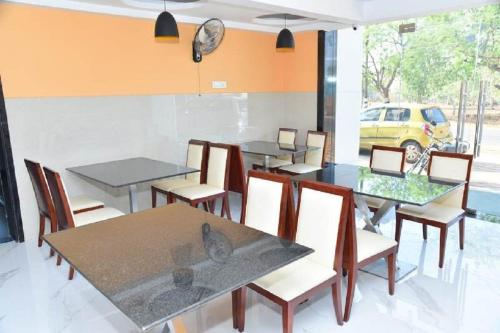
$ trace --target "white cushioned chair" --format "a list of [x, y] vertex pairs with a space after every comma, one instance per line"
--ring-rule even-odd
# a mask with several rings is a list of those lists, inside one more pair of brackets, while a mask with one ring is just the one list
[[254, 281], [249, 287], [282, 307], [283, 332], [288, 333], [292, 332], [294, 310], [300, 304], [325, 288], [331, 288], [332, 292], [335, 313], [338, 325], [342, 325], [341, 285], [343, 253], [345, 234], [349, 210], [352, 200], [352, 189], [344, 188], [317, 182], [304, 181], [299, 184], [299, 199], [296, 222], [292, 229], [293, 240], [298, 243], [312, 248], [315, 252]]
[[[285, 128], [280, 128], [278, 134], [278, 138], [277, 142], [280, 144], [295, 145], [297, 133], [297, 129]], [[275, 158], [271, 158], [269, 161], [269, 169], [273, 170], [277, 168], [285, 166], [292, 165], [294, 161], [294, 154], [286, 155]], [[260, 161], [253, 164], [253, 169], [263, 169], [264, 165], [264, 161]]]
[[208, 161], [206, 183], [182, 187], [171, 190], [167, 195], [169, 202], [173, 202], [177, 199], [187, 202], [192, 206], [196, 207], [202, 202], [205, 206], [205, 210], [210, 204], [210, 210], [213, 214], [215, 200], [222, 198], [222, 203], [223, 211], [220, 212], [222, 217], [225, 212], [228, 219], [231, 219], [229, 204], [228, 191], [229, 176], [230, 156], [231, 149], [230, 145], [209, 143], [208, 148]]
[[276, 170], [280, 173], [284, 173], [294, 175], [307, 173], [315, 171], [324, 168], [325, 162], [325, 149], [327, 136], [327, 132], [308, 131], [306, 143], [306, 146], [310, 147], [314, 147], [317, 149], [309, 150], [305, 153], [304, 163], [296, 163], [292, 165], [281, 167]]
[[[355, 228], [355, 217], [349, 220], [348, 229], [346, 239], [346, 247], [344, 263], [344, 268], [348, 273], [348, 280], [345, 309], [344, 314], [344, 321], [348, 321], [350, 317], [355, 290], [355, 286], [358, 274], [358, 270], [382, 258], [386, 260], [388, 272], [388, 290], [390, 295], [393, 295], [395, 290], [395, 281], [397, 246], [397, 242], [391, 238], [386, 237], [372, 232]], [[352, 211], [350, 216], [354, 216], [354, 211]]]
[[166, 195], [168, 200], [168, 193], [174, 189], [202, 184], [202, 183], [206, 182], [206, 167], [208, 147], [208, 143], [209, 142], [191, 139], [188, 144], [188, 149], [187, 153], [186, 166], [194, 169], [201, 170], [198, 172], [187, 174], [182, 178], [171, 178], [153, 183], [151, 187], [152, 201], [152, 206], [154, 209], [157, 205], [157, 192]]
[[442, 268], [444, 263], [445, 251], [448, 228], [459, 221], [459, 246], [462, 251], [464, 247], [465, 219], [471, 170], [473, 161], [473, 155], [433, 151], [431, 153], [428, 168], [428, 173], [429, 177], [447, 179], [466, 182], [463, 186], [453, 191], [433, 202], [421, 207], [410, 205], [404, 205], [396, 211], [396, 232], [395, 239], [400, 242], [403, 219], [423, 224], [423, 238], [427, 240], [427, 226], [429, 225], [440, 229], [440, 238], [439, 267]]
[[[370, 168], [379, 171], [395, 173], [403, 174], [404, 170], [404, 163], [406, 156], [406, 149], [398, 147], [390, 147], [375, 145], [372, 146], [370, 161]], [[384, 200], [382, 199], [366, 196], [364, 197], [371, 212], [375, 212], [383, 206]]]
[[[242, 208], [242, 214], [240, 223], [252, 228], [277, 236], [284, 238], [288, 238], [288, 230], [294, 222], [294, 204], [291, 184], [288, 176], [250, 170], [248, 173], [248, 178]], [[246, 287], [233, 292], [233, 300], [236, 311], [233, 314], [234, 328], [243, 331], [245, 311]]]
[[[27, 168], [34, 190], [39, 212], [39, 227], [38, 246], [42, 246], [42, 237], [45, 232], [45, 227], [46, 217], [50, 220], [51, 233], [57, 231], [57, 219], [54, 206], [47, 183], [46, 178], [40, 163], [25, 159], [25, 164]], [[69, 198], [71, 210], [76, 214], [93, 210], [103, 208], [104, 204], [100, 201], [81, 195], [79, 196]], [[54, 251], [51, 248], [50, 256], [54, 255]]]
[[[58, 230], [62, 230], [81, 226], [102, 221], [124, 215], [125, 214], [116, 209], [109, 207], [102, 208], [75, 214], [70, 207], [66, 190], [60, 174], [48, 168], [44, 167], [43, 169], [47, 180], [54, 206], [58, 224]], [[69, 279], [73, 279], [74, 272], [74, 268], [70, 266]], [[59, 255], [57, 263], [59, 265], [61, 261], [61, 257]]]

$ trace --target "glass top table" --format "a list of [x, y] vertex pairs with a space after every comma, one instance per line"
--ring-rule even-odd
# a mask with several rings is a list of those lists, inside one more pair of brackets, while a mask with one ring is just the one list
[[317, 171], [292, 177], [294, 181], [307, 180], [313, 180], [337, 185], [352, 188], [355, 194], [374, 197], [399, 203], [409, 204], [423, 206], [443, 196], [465, 183], [454, 180], [432, 178], [426, 175], [421, 175], [410, 173], [393, 173], [381, 171], [361, 166], [342, 164], [331, 164], [327, 167]]
[[[426, 175], [421, 175], [410, 173], [391, 173], [354, 165], [342, 164], [331, 164], [324, 169], [291, 177], [293, 181], [310, 180], [332, 184], [353, 189], [356, 206], [365, 224], [365, 230], [381, 234], [380, 227], [381, 220], [394, 208], [399, 204], [408, 204], [423, 206], [442, 197], [466, 183], [453, 180], [432, 178]], [[363, 270], [378, 276], [387, 278], [387, 271], [385, 262], [381, 261], [363, 268]], [[400, 280], [414, 270], [417, 266], [398, 261], [398, 269], [396, 273], [396, 281]], [[382, 205], [372, 216], [365, 197], [378, 198], [384, 200]]]
[[198, 172], [200, 170], [142, 157], [133, 158], [68, 168], [67, 170], [84, 177], [108, 186], [116, 188], [121, 187], [128, 186], [129, 190], [130, 212], [135, 212], [138, 210], [137, 203], [136, 185], [141, 183]]
[[298, 145], [292, 144], [286, 144], [274, 142], [262, 141], [252, 141], [239, 144], [242, 152], [244, 153], [264, 156], [264, 167], [266, 170], [269, 169], [269, 162], [271, 157], [276, 157], [304, 153], [311, 150], [319, 149], [318, 147]]
[[146, 210], [136, 213], [43, 236], [47, 243], [143, 331], [164, 323], [221, 295], [241, 288], [252, 281], [311, 253], [311, 249], [300, 245], [227, 220], [183, 204], [171, 204], [159, 208]]

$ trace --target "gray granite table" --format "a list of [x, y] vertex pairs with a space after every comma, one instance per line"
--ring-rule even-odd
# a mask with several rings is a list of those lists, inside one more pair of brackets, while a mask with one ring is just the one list
[[[379, 226], [383, 217], [399, 204], [409, 204], [423, 206], [435, 200], [464, 185], [466, 183], [453, 180], [433, 178], [428, 176], [411, 173], [391, 173], [356, 165], [340, 164], [330, 164], [327, 168], [309, 173], [292, 177], [292, 181], [312, 180], [346, 187], [353, 188], [355, 202], [365, 224], [365, 229], [374, 232], [381, 233]], [[382, 199], [383, 204], [372, 217], [365, 197], [372, 197]], [[413, 265], [398, 262], [397, 280], [401, 279], [417, 267]], [[368, 265], [367, 270], [372, 273], [376, 270], [376, 275], [387, 277], [387, 270], [376, 268], [373, 272]]]
[[142, 330], [146, 330], [166, 322], [219, 296], [237, 289], [312, 252], [309, 248], [294, 243], [227, 220], [183, 204], [173, 204], [43, 236], [47, 243]]
[[129, 191], [130, 212], [135, 212], [138, 210], [137, 199], [137, 184], [161, 179], [183, 175], [190, 173], [198, 172], [200, 170], [142, 157], [126, 159], [94, 164], [67, 168], [67, 170], [84, 177], [114, 188], [123, 187], [127, 186]]
[[319, 149], [318, 147], [298, 145], [294, 144], [286, 144], [274, 142], [262, 141], [252, 141], [239, 144], [242, 152], [244, 153], [257, 155], [264, 156], [264, 165], [263, 165], [266, 170], [269, 169], [269, 163], [271, 157], [276, 157], [289, 155], [293, 155], [306, 152], [312, 150]]

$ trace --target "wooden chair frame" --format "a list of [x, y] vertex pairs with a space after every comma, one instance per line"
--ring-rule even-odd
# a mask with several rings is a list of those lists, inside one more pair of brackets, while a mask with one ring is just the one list
[[[291, 132], [295, 134], [293, 145], [294, 144], [295, 146], [296, 142], [298, 130], [297, 129], [289, 128], [279, 128], [278, 135], [276, 141], [279, 145], [279, 138], [280, 132]], [[253, 170], [257, 170], [264, 169], [264, 167], [263, 165], [255, 164], [255, 162], [252, 166], [252, 167]], [[269, 168], [270, 172], [274, 172], [279, 168], [277, 167], [273, 168]], [[295, 163], [295, 156], [296, 155], [292, 154], [292, 163]]]
[[[266, 290], [252, 283], [248, 285], [248, 287], [264, 296], [282, 307], [282, 317], [283, 333], [292, 333], [294, 311], [297, 306], [325, 288], [332, 288], [332, 295], [338, 325], [343, 325], [342, 315], [341, 288], [344, 243], [349, 212], [349, 208], [352, 203], [352, 189], [345, 188], [323, 183], [310, 181], [301, 181], [299, 185], [299, 198], [297, 212], [291, 234], [293, 235], [292, 240], [295, 240], [297, 226], [301, 205], [302, 190], [305, 188], [343, 196], [343, 200], [339, 224], [335, 256], [334, 261], [332, 265], [337, 274], [331, 278], [301, 295], [290, 301], [286, 301]], [[244, 330], [245, 314], [244, 310], [239, 309], [238, 314], [238, 329], [241, 333]], [[238, 301], [237, 296], [232, 295], [234, 300]]]
[[[66, 193], [62, 179], [59, 173], [48, 168], [44, 167], [43, 169], [46, 176], [48, 186], [50, 190], [55, 210], [57, 216], [58, 226], [58, 230], [62, 230], [75, 227], [72, 210], [69, 204], [69, 200]], [[71, 265], [68, 278], [72, 281], [74, 274], [74, 269]], [[61, 261], [61, 257], [58, 255], [57, 261], [57, 265], [60, 265]]]
[[466, 213], [470, 178], [473, 161], [473, 156], [469, 154], [462, 154], [436, 151], [432, 151], [430, 155], [430, 159], [428, 167], [428, 177], [430, 175], [433, 158], [435, 156], [463, 159], [468, 161], [468, 166], [466, 174], [466, 181], [464, 188], [462, 203], [462, 208], [464, 212], [453, 220], [448, 223], [443, 223], [402, 213], [396, 212], [396, 223], [395, 238], [398, 243], [400, 242], [403, 220], [408, 220], [422, 224], [423, 232], [423, 239], [427, 241], [427, 226], [429, 225], [438, 228], [440, 231], [439, 267], [439, 268], [443, 268], [445, 253], [447, 236], [449, 227], [459, 222], [459, 246], [462, 251], [464, 247], [465, 227], [465, 217]]
[[388, 286], [389, 294], [393, 296], [395, 289], [395, 273], [396, 271], [397, 245], [375, 255], [367, 258], [360, 262], [358, 262], [357, 252], [356, 225], [356, 221], [354, 209], [354, 199], [352, 196], [349, 210], [349, 214], [346, 231], [346, 238], [344, 250], [343, 266], [344, 272], [347, 272], [348, 278], [346, 301], [344, 313], [344, 321], [347, 322], [349, 320], [353, 302], [358, 271], [360, 269], [382, 258], [385, 258], [388, 266]]
[[[377, 145], [373, 145], [370, 154], [370, 158], [369, 167], [372, 168], [373, 154], [374, 150], [379, 150], [390, 151], [399, 152], [403, 154], [402, 156], [402, 160], [399, 172], [404, 173], [404, 168], [406, 157], [406, 150], [405, 148], [397, 147], [392, 147]], [[378, 209], [374, 207], [368, 207], [371, 212], [375, 213], [379, 210]], [[398, 205], [397, 204], [396, 209], [400, 206]]]
[[[282, 238], [290, 239], [289, 230], [291, 223], [295, 219], [294, 214], [294, 205], [292, 188], [290, 178], [286, 176], [263, 172], [262, 171], [248, 170], [248, 180], [245, 186], [244, 196], [242, 206], [240, 224], [245, 225], [246, 219], [246, 212], [248, 188], [250, 182], [250, 178], [257, 178], [284, 184], [283, 187], [281, 198], [278, 232], [278, 236]], [[239, 329], [242, 333], [244, 325], [244, 316], [246, 300], [246, 286], [232, 292], [233, 312], [233, 329]], [[291, 210], [293, 215], [289, 215]]]
[[[208, 158], [208, 146], [209, 142], [200, 140], [190, 139], [188, 145], [198, 145], [203, 146], [202, 155], [201, 167], [200, 174], [200, 184], [206, 183], [206, 177]], [[168, 192], [156, 187], [152, 185], [151, 188], [152, 204], [152, 208], [156, 208], [157, 204], [157, 194], [160, 193], [167, 196], [167, 204], [168, 202]], [[186, 166], [187, 164], [187, 155], [186, 157]]]
[[[55, 210], [44, 173], [40, 163], [25, 159], [24, 160], [25, 164], [31, 180], [37, 203], [39, 214], [39, 224], [38, 247], [41, 247], [43, 242], [42, 237], [45, 233], [46, 218], [50, 219], [50, 232], [52, 233], [57, 232], [57, 226], [58, 224]], [[51, 248], [50, 256], [54, 256], [54, 250]]]
[[[326, 148], [327, 132], [309, 130], [307, 134], [307, 137], [306, 146], [308, 146], [308, 142], [309, 136], [310, 134], [315, 135], [320, 135], [324, 136], [323, 145], [323, 147], [321, 165], [322, 168], [325, 168], [326, 164], [325, 162], [326, 154]], [[275, 172], [283, 174], [288, 174], [292, 176], [299, 175], [296, 173], [292, 172], [278, 168]], [[306, 151], [304, 158], [304, 163], [305, 161], [305, 157], [308, 153]]]
[[[199, 203], [203, 203], [205, 210], [214, 213], [215, 205], [215, 200], [221, 198], [222, 202], [221, 217], [223, 217], [225, 212], [227, 218], [231, 221], [231, 216], [229, 204], [228, 188], [229, 182], [230, 165], [231, 157], [231, 146], [226, 144], [212, 143], [208, 143], [208, 159], [207, 164], [209, 163], [210, 155], [210, 147], [226, 149], [227, 153], [224, 184], [224, 192], [219, 194], [199, 198], [191, 200], [191, 199], [183, 197], [172, 192], [167, 193], [167, 199], [169, 203], [174, 203], [177, 199], [189, 203], [193, 207], [198, 207]], [[207, 171], [208, 173], [208, 166]]]
[[370, 154], [370, 163], [369, 165], [371, 169], [372, 167], [373, 156], [374, 150], [391, 151], [395, 152], [402, 153], [402, 160], [399, 171], [402, 173], [404, 172], [404, 168], [406, 157], [406, 150], [405, 148], [397, 147], [391, 147], [379, 145], [373, 145]]

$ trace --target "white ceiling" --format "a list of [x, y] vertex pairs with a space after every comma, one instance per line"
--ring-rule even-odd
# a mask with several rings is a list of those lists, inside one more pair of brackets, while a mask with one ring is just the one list
[[[208, 19], [214, 17], [222, 19], [227, 27], [261, 31], [278, 32], [283, 24], [280, 20], [263, 21], [256, 19], [257, 16], [276, 13], [287, 13], [301, 15], [314, 19], [309, 21], [287, 22], [290, 29], [294, 31], [339, 29], [352, 26], [354, 24], [365, 24], [426, 15], [439, 12], [471, 7], [475, 7], [490, 3], [498, 3], [498, 0], [424, 0], [412, 1], [390, 0], [201, 0], [193, 3], [177, 3], [167, 1], [167, 10], [173, 14], [178, 22], [195, 23], [199, 24]], [[117, 15], [155, 19], [163, 9], [163, 0], [8, 0], [13, 2]]]

